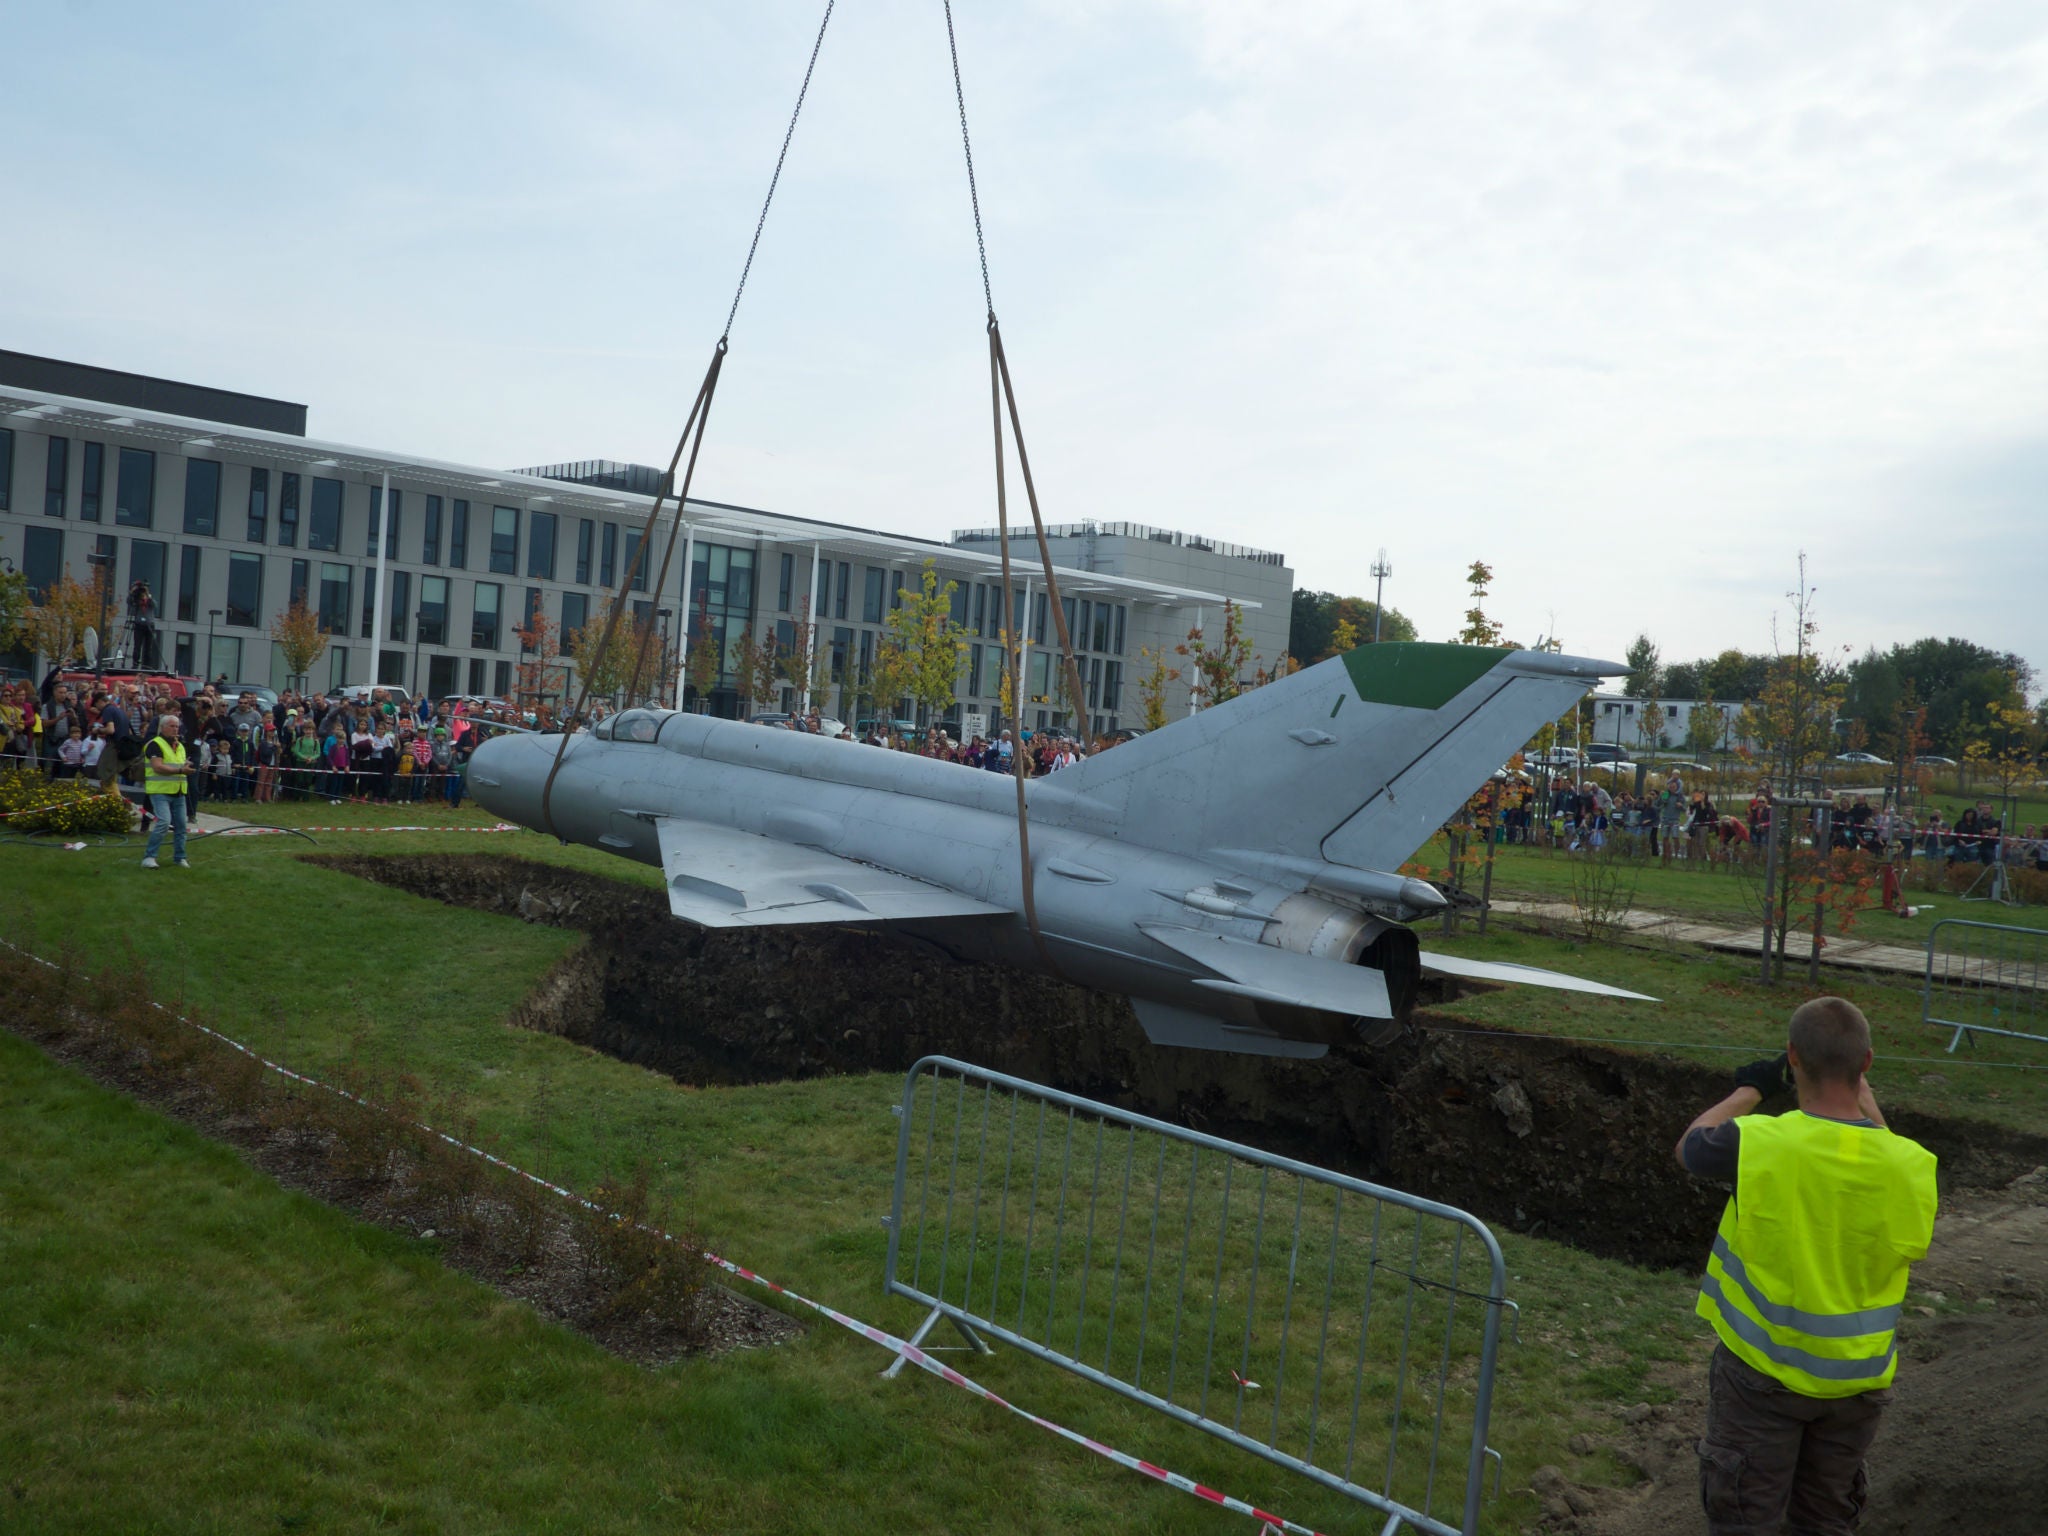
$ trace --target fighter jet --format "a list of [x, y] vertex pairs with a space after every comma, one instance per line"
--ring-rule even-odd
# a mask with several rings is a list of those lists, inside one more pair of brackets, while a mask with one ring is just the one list
[[545, 808], [542, 794], [562, 742], [557, 735], [503, 736], [481, 744], [468, 767], [472, 794], [496, 815], [662, 868], [673, 915], [709, 929], [829, 923], [913, 934], [962, 959], [989, 961], [1128, 996], [1154, 1044], [1308, 1058], [1341, 1041], [1380, 1041], [1406, 1023], [1423, 972], [1557, 987], [1632, 999], [1641, 995], [1551, 972], [1425, 953], [1408, 924], [1442, 910], [1446, 896], [1399, 869], [1531, 735], [1621, 665], [1545, 653], [1446, 644], [1363, 645], [1025, 785], [1036, 937], [1025, 912], [1015, 786], [1008, 776], [788, 730], [665, 710], [627, 709], [570, 738]]

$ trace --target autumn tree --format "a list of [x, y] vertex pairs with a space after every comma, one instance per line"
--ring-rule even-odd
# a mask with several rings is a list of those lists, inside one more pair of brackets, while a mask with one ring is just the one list
[[1662, 701], [1654, 697], [1646, 697], [1638, 706], [1636, 735], [1643, 750], [1655, 750], [1663, 747], [1667, 717], [1666, 708]]
[[521, 659], [516, 668], [514, 702], [534, 709], [536, 713], [544, 715], [549, 712], [548, 699], [558, 699], [564, 691], [566, 667], [560, 641], [560, 625], [546, 616], [541, 596], [536, 592], [525, 625], [514, 629], [513, 633], [520, 643]]
[[[876, 652], [876, 674], [894, 687], [899, 679], [903, 690], [893, 697], [907, 698], [936, 718], [955, 701], [958, 681], [969, 646], [952, 617], [952, 598], [958, 584], [950, 581], [939, 587], [934, 561], [925, 561], [917, 589], [906, 589], [900, 605], [887, 615], [884, 633]], [[882, 683], [874, 684], [880, 697]]]
[[297, 679], [302, 687], [313, 665], [325, 651], [329, 643], [328, 635], [320, 626], [317, 616], [307, 605], [301, 596], [272, 619], [268, 633], [284, 661], [287, 677]]
[[800, 611], [804, 616], [794, 621], [792, 644], [779, 652], [775, 664], [777, 678], [799, 694], [799, 706], [809, 702], [809, 696], [823, 690], [830, 659], [819, 639], [819, 627], [810, 615], [812, 611], [809, 595], [805, 594]]
[[1722, 742], [1728, 718], [1728, 711], [1709, 697], [1695, 702], [1688, 717], [1685, 745], [1688, 751], [1697, 757], [1715, 751]]
[[[577, 632], [569, 652], [584, 690], [592, 697], [612, 699], [628, 686], [643, 645], [654, 651], [653, 620], [637, 618], [630, 611], [620, 616], [618, 625], [606, 639], [607, 618], [594, 617]], [[613, 598], [606, 594], [598, 606], [602, 609], [608, 607]]]
[[1786, 595], [1792, 603], [1792, 650], [1779, 652], [1770, 668], [1759, 696], [1743, 707], [1739, 726], [1745, 738], [1757, 743], [1757, 753], [1789, 792], [1833, 753], [1843, 687], [1838, 671], [1820, 654], [1813, 590], [1806, 580], [1806, 555], [1798, 556], [1799, 585]]
[[[709, 611], [709, 595], [707, 590], [699, 594], [699, 609], [692, 626], [686, 618], [687, 655], [682, 669], [686, 686], [695, 694], [700, 710], [708, 710], [709, 696], [715, 688], [723, 668], [722, 648]], [[681, 708], [685, 700], [679, 698], [676, 705]]]
[[1465, 616], [1465, 625], [1455, 638], [1458, 643], [1483, 646], [1499, 646], [1504, 638], [1504, 628], [1485, 614], [1484, 605], [1493, 576], [1491, 568], [1485, 562], [1474, 560], [1467, 576], [1471, 605]]
[[1149, 731], [1161, 729], [1167, 724], [1166, 697], [1168, 683], [1180, 680], [1179, 669], [1167, 667], [1164, 649], [1157, 651], [1141, 647], [1140, 655], [1145, 665], [1137, 680], [1137, 688], [1144, 728]]
[[[1390, 606], [1381, 611], [1370, 599], [1327, 592], [1296, 589], [1292, 599], [1287, 654], [1321, 661], [1376, 637], [1387, 642], [1413, 642], [1417, 637], [1416, 627], [1407, 616]], [[1344, 636], [1337, 633], [1339, 624], [1350, 625]]]
[[43, 656], [49, 666], [68, 665], [82, 653], [84, 636], [103, 610], [106, 576], [104, 566], [95, 569], [93, 583], [84, 585], [65, 573], [43, 591], [41, 603], [31, 604], [17, 624], [23, 640]]
[[0, 569], [0, 650], [10, 650], [24, 638], [24, 629], [31, 606], [30, 593], [26, 576], [20, 571]]
[[2004, 803], [2018, 785], [2035, 775], [2044, 740], [2040, 719], [2027, 708], [2016, 682], [2007, 695], [1986, 705], [1984, 722], [1976, 738], [1964, 747], [1964, 761], [1999, 791], [2002, 816]]
[[1361, 640], [1356, 625], [1347, 617], [1341, 617], [1331, 630], [1328, 655], [1342, 655], [1358, 647]]
[[1190, 678], [1191, 689], [1199, 696], [1203, 709], [1226, 703], [1242, 690], [1242, 680], [1251, 657], [1250, 639], [1245, 635], [1241, 608], [1226, 598], [1222, 633], [1212, 645], [1201, 626], [1191, 628], [1185, 641], [1175, 646], [1176, 654], [1186, 659], [1192, 674]]
[[779, 653], [776, 641], [772, 633], [756, 638], [750, 631], [742, 633], [733, 645], [735, 684], [743, 706], [749, 709], [757, 708], [771, 699], [778, 681], [777, 661]]

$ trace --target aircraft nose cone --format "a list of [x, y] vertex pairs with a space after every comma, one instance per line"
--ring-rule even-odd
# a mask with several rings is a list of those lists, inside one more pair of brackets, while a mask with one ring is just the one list
[[475, 802], [494, 814], [530, 826], [538, 819], [540, 784], [536, 755], [527, 750], [533, 744], [524, 738], [502, 735], [486, 739], [475, 749], [468, 764], [468, 787]]

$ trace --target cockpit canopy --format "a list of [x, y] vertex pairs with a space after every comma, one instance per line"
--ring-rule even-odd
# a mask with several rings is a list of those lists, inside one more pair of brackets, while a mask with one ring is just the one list
[[676, 712], [662, 709], [636, 708], [610, 716], [596, 724], [592, 732], [597, 738], [621, 742], [652, 744], [656, 742], [665, 723]]

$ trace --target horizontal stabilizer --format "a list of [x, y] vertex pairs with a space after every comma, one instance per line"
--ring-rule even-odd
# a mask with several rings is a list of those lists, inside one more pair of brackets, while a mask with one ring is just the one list
[[1219, 974], [1221, 982], [1198, 979], [1195, 984], [1261, 1001], [1353, 1017], [1390, 1018], [1394, 1014], [1383, 973], [1373, 968], [1308, 956], [1232, 936], [1163, 924], [1143, 923], [1138, 926], [1150, 938]]
[[829, 923], [864, 925], [945, 918], [1004, 916], [1008, 909], [972, 899], [944, 887], [844, 859], [824, 851], [700, 822], [663, 817], [656, 821], [664, 878], [673, 915], [708, 929]]
[[1328, 1044], [1290, 1039], [1254, 1026], [1235, 1024], [1189, 1010], [1134, 997], [1131, 1002], [1149, 1042], [1158, 1045], [1314, 1060], [1327, 1054]]
[[1537, 986], [1630, 1000], [1660, 1001], [1653, 997], [1559, 972], [1508, 962], [1492, 962], [1424, 952], [1419, 955], [1423, 972], [1475, 980]]

